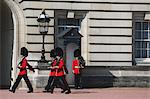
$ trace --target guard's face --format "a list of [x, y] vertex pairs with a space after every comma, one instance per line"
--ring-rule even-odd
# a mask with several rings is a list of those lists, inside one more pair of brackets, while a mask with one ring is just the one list
[[61, 58], [58, 56], [55, 57], [59, 60]]

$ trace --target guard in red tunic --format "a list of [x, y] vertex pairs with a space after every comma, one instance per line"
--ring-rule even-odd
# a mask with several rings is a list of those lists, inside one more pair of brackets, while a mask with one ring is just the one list
[[85, 64], [82, 62], [81, 63], [82, 59], [84, 62], [84, 60], [81, 55], [80, 52], [80, 50], [78, 49], [74, 51], [74, 59], [72, 63], [72, 69], [74, 74], [75, 80], [74, 78], [75, 88], [76, 89], [82, 88], [82, 84], [81, 80], [82, 74], [81, 76], [82, 72], [82, 68], [83, 69]]
[[12, 87], [13, 88], [8, 91], [15, 93], [15, 91], [18, 85], [22, 78], [24, 79], [26, 83], [28, 88], [29, 88], [29, 91], [26, 93], [32, 93], [33, 91], [32, 85], [31, 84], [28, 78], [27, 73], [27, 65], [28, 67], [31, 71], [35, 72], [33, 68], [31, 68], [33, 67], [29, 65], [26, 58], [28, 55], [28, 50], [24, 47], [22, 47], [21, 50], [21, 54], [23, 57], [20, 63], [19, 64], [18, 69], [19, 67], [20, 71], [16, 80], [16, 81]]
[[[53, 67], [56, 69], [54, 81], [51, 88], [51, 93], [53, 93], [54, 88], [58, 85], [59, 86], [63, 89], [62, 93], [66, 92], [64, 93], [67, 94], [71, 93], [71, 91], [65, 78], [64, 68], [65, 64], [63, 59], [62, 56], [63, 58], [63, 53], [62, 49], [58, 47], [59, 48], [54, 49], [56, 50], [56, 65]], [[61, 85], [59, 84], [62, 83]]]
[[42, 92], [51, 92], [50, 89], [55, 76], [56, 70], [54, 67], [56, 65], [56, 61], [55, 50], [53, 48], [50, 52], [50, 56], [52, 61], [49, 68], [50, 68], [50, 70], [48, 82], [46, 86], [44, 91]]

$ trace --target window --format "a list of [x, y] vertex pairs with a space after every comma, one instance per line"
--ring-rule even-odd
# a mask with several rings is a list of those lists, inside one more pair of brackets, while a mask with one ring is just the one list
[[140, 22], [135, 22], [135, 58], [150, 58], [150, 22], [148, 21], [138, 21]]
[[76, 28], [79, 32], [80, 30], [80, 20], [78, 19], [58, 19], [58, 34], [59, 34], [66, 30], [72, 28]]

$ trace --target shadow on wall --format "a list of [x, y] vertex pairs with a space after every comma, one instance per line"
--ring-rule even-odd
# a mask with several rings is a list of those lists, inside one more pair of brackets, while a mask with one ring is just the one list
[[0, 26], [1, 30], [0, 35], [1, 36], [0, 43], [1, 43], [0, 50], [1, 51], [0, 60], [1, 61], [0, 64], [1, 71], [0, 76], [0, 88], [9, 88], [11, 84], [11, 80], [10, 82], [11, 77], [11, 73], [10, 70], [11, 72], [12, 60], [13, 48], [14, 32], [14, 28], [12, 16], [12, 13], [10, 9], [4, 1], [5, 0], [1, 0], [0, 4], [1, 8], [1, 11], [0, 11], [2, 14], [0, 16], [1, 21]]
[[113, 83], [116, 77], [105, 67], [85, 67], [82, 72], [82, 79], [83, 87], [86, 88], [95, 88], [99, 87], [102, 88], [113, 87]]

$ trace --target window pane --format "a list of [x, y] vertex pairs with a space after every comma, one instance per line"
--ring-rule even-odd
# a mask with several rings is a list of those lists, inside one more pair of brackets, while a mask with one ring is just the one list
[[136, 22], [135, 27], [136, 30], [141, 30], [141, 22]]
[[136, 50], [135, 53], [136, 53], [135, 56], [136, 58], [140, 58], [140, 50]]
[[59, 27], [58, 32], [59, 33], [63, 32], [64, 31], [64, 27]]
[[148, 50], [149, 56], [150, 59], [150, 50]]
[[148, 22], [149, 26], [148, 24], [149, 31], [150, 29], [150, 22]]
[[58, 25], [63, 25], [67, 23], [62, 19], [58, 19]]
[[142, 50], [142, 58], [147, 58], [147, 50]]
[[141, 43], [139, 42], [135, 42], [135, 46], [136, 48], [140, 48]]
[[147, 48], [150, 48], [150, 42], [147, 43], [149, 44]]
[[148, 22], [144, 22], [143, 24], [143, 28], [144, 30], [148, 30]]
[[141, 39], [141, 31], [136, 31], [135, 35], [135, 39]]
[[58, 25], [68, 25], [75, 26], [79, 26], [79, 24], [80, 24], [78, 19], [58, 19]]
[[143, 33], [142, 31], [142, 39], [148, 39], [148, 31], [144, 31]]
[[142, 48], [147, 48], [147, 42], [142, 42]]

